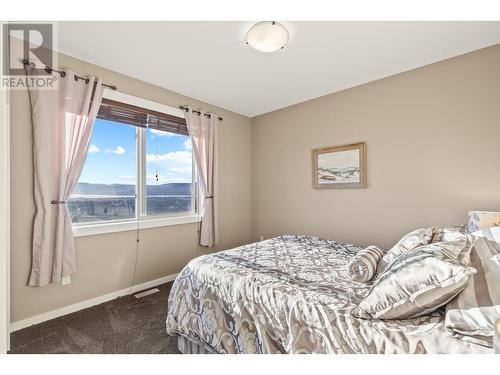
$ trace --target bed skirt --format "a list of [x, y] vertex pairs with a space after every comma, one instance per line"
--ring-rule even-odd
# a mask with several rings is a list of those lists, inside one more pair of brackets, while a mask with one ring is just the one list
[[206, 345], [193, 341], [181, 335], [177, 335], [177, 342], [178, 350], [183, 354], [217, 354], [214, 350]]

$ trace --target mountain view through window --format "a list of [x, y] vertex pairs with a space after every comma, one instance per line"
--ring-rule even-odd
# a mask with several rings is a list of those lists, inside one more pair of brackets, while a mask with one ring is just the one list
[[[193, 172], [191, 143], [188, 136], [151, 129], [143, 128], [114, 121], [96, 119], [94, 125], [86, 162], [78, 183], [70, 199], [68, 206], [73, 223], [83, 223], [134, 219], [150, 215], [168, 215], [192, 212], [194, 204], [193, 187]], [[145, 194], [144, 198], [138, 196], [141, 183]], [[138, 164], [142, 162], [144, 167], [142, 173], [138, 173]], [[137, 146], [142, 139], [142, 147]], [[137, 154], [142, 149], [142, 155]]]

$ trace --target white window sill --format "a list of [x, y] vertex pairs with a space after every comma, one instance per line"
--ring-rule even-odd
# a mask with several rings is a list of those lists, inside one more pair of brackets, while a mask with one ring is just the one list
[[88, 236], [127, 231], [133, 231], [139, 229], [145, 229], [169, 226], [193, 223], [201, 222], [201, 215], [189, 215], [187, 216], [166, 217], [156, 218], [150, 218], [146, 219], [117, 222], [105, 222], [73, 225], [73, 231], [74, 237]]

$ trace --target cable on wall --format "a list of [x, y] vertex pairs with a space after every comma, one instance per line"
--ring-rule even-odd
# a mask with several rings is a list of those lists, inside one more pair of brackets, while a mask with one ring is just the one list
[[141, 221], [137, 220], [136, 237], [136, 246], [135, 250], [136, 250], [134, 267], [133, 276], [129, 291], [128, 290], [127, 295], [131, 294], [133, 289], [135, 285], [137, 270], [138, 259], [140, 242], [140, 222]]

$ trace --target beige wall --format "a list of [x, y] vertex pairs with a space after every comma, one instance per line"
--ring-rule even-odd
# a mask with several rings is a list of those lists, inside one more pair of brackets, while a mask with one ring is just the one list
[[[304, 233], [366, 245], [375, 244], [387, 247], [413, 228], [438, 224], [465, 223], [467, 211], [471, 209], [500, 210], [500, 45], [492, 47], [269, 113], [252, 119], [252, 233], [255, 240], [261, 235], [268, 237], [286, 233]], [[362, 141], [367, 143], [368, 189], [339, 189], [317, 190], [312, 189], [311, 149], [324, 146], [348, 144]]]
[[[31, 258], [32, 222], [34, 215], [33, 188], [32, 138], [28, 94], [24, 91], [16, 91], [11, 94], [11, 231], [11, 323], [26, 318], [131, 286], [136, 252], [136, 236], [134, 232], [125, 232], [76, 238], [78, 271], [72, 278], [71, 284], [66, 286], [54, 285], [41, 288], [26, 287], [29, 274]], [[250, 227], [250, 119], [245, 117], [131, 78], [64, 55], [59, 55], [59, 66], [70, 68], [84, 75], [91, 74], [102, 77], [104, 81], [116, 84], [120, 91], [175, 107], [184, 104], [189, 104], [213, 111], [224, 117], [220, 127], [220, 184], [219, 188], [220, 228], [220, 249], [230, 248], [250, 241]], [[136, 280], [137, 284], [176, 273], [190, 260], [203, 251], [197, 248], [197, 224], [182, 225], [142, 230]]]

